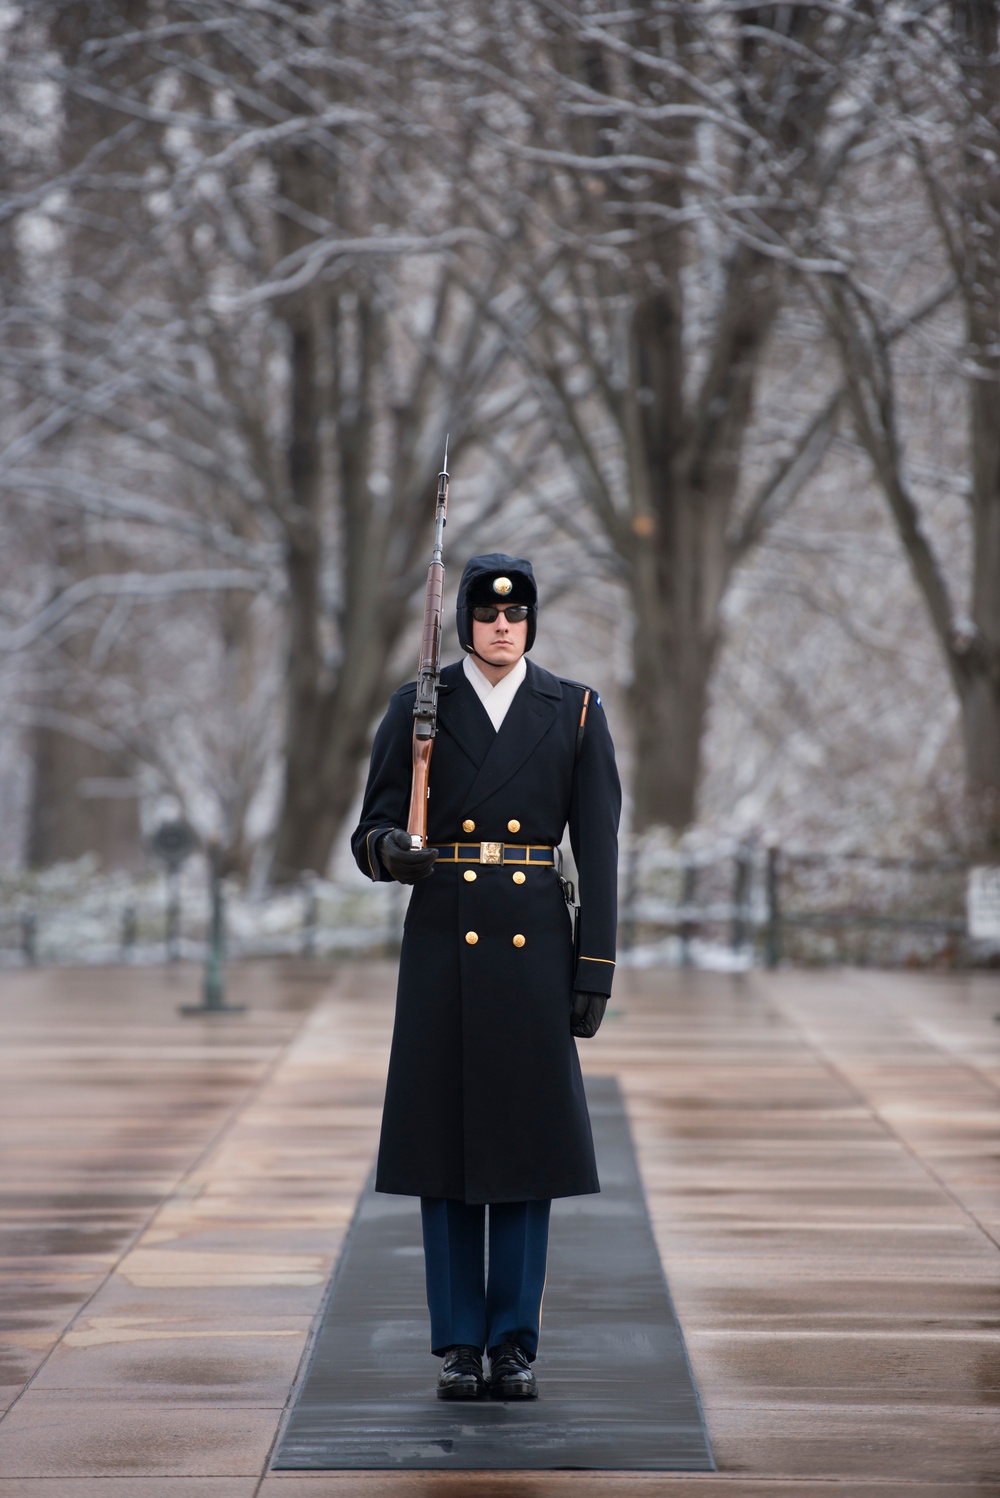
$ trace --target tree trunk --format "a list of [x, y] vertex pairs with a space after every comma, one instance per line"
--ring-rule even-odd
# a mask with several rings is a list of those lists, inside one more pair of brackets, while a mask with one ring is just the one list
[[[995, 237], [991, 236], [989, 262], [978, 266], [969, 297], [969, 362], [976, 366], [976, 376], [968, 382], [968, 411], [972, 481], [972, 581], [970, 615], [975, 634], [970, 649], [960, 657], [962, 722], [965, 753], [969, 821], [973, 854], [1000, 860], [1000, 284]], [[995, 225], [1000, 221], [1000, 184], [990, 183], [993, 201], [983, 219]]]
[[[705, 23], [697, 6], [634, 7], [609, 20], [585, 7], [538, 7], [545, 59], [531, 85], [540, 102], [526, 144], [534, 154], [524, 191], [545, 204], [534, 263], [547, 263], [551, 218], [562, 213], [568, 242], [594, 245], [595, 255], [568, 253], [558, 291], [525, 275], [525, 296], [537, 299], [530, 335], [539, 355], [531, 376], [549, 383], [554, 431], [625, 580], [634, 612], [631, 705], [634, 730], [634, 814], [637, 826], [664, 825], [681, 832], [695, 819], [710, 677], [720, 646], [724, 594], [741, 551], [729, 541], [756, 386], [786, 278], [779, 258], [755, 248], [765, 238], [780, 246], [788, 220], [787, 184], [811, 192], [821, 154], [820, 133], [844, 57], [856, 45], [820, 7], [739, 7], [717, 55], [729, 71], [722, 92], [739, 111], [745, 130], [709, 146], [709, 133], [695, 124], [707, 91], [684, 77], [705, 80]], [[722, 197], [754, 203], [745, 222], [724, 228], [729, 209], [707, 207], [696, 182], [718, 171]], [[700, 220], [712, 228], [701, 240], [685, 226]], [[667, 84], [658, 71], [667, 58], [678, 73]], [[551, 179], [538, 163], [561, 152]], [[501, 58], [510, 41], [497, 29], [495, 54]], [[636, 156], [658, 168], [636, 176]], [[698, 156], [703, 147], [717, 152], [708, 169]], [[707, 248], [712, 274], [696, 269]]]
[[633, 518], [628, 547], [630, 588], [635, 622], [632, 652], [633, 683], [630, 698], [634, 729], [633, 813], [637, 829], [657, 824], [681, 832], [696, 819], [710, 681], [722, 635], [721, 610], [735, 558], [727, 539], [740, 473], [742, 449], [752, 413], [755, 380], [778, 307], [779, 276], [774, 267], [748, 251], [732, 257], [711, 360], [698, 396], [687, 413], [682, 400], [684, 358], [678, 265], [667, 266], [673, 285], [639, 301], [633, 320], [630, 465]]
[[315, 642], [321, 617], [316, 601], [321, 551], [301, 549], [289, 559], [289, 658], [284, 793], [272, 864], [272, 877], [276, 883], [292, 882], [305, 871], [326, 872], [332, 849], [354, 798], [372, 720], [385, 703], [389, 688], [388, 663], [400, 627], [399, 608], [387, 603], [379, 620], [377, 599], [370, 600], [364, 616], [369, 628], [344, 651], [335, 681], [327, 683]]
[[282, 883], [304, 870], [324, 874], [330, 847], [322, 851], [317, 832], [322, 820], [320, 769], [325, 748], [326, 691], [324, 684], [323, 648], [320, 633], [322, 610], [322, 502], [323, 468], [319, 382], [318, 317], [307, 308], [290, 325], [290, 437], [288, 453], [289, 499], [286, 532], [288, 658], [286, 708], [284, 796], [273, 861], [272, 876]]
[[372, 720], [385, 705], [389, 687], [385, 677], [385, 641], [373, 641], [369, 657], [351, 662], [357, 674], [352, 681], [342, 678], [336, 691], [324, 697], [319, 705], [321, 731], [311, 737], [305, 733], [294, 743], [294, 725], [301, 718], [310, 719], [310, 689], [289, 693], [289, 735], [284, 804], [271, 868], [275, 884], [293, 882], [305, 871], [325, 872], [337, 837], [356, 795], [358, 780]]
[[[279, 883], [292, 882], [307, 870], [323, 874], [355, 794], [373, 720], [383, 711], [391, 685], [391, 660], [426, 570], [433, 524], [434, 464], [446, 429], [438, 411], [449, 411], [452, 455], [456, 460], [475, 425], [477, 398], [496, 370], [477, 335], [487, 316], [474, 294], [456, 312], [453, 292], [463, 278], [445, 264], [434, 289], [426, 349], [411, 359], [393, 338], [391, 291], [362, 265], [345, 270], [336, 282], [288, 309], [291, 377], [286, 499], [279, 512], [284, 531], [288, 605], [288, 658], [284, 795], [272, 862], [272, 877]], [[341, 167], [303, 150], [282, 161], [282, 195], [313, 215], [327, 213]], [[283, 252], [289, 255], [308, 240], [295, 221], [283, 224]], [[340, 195], [357, 209], [356, 184]], [[490, 284], [490, 263], [475, 272]], [[387, 207], [378, 198], [380, 220]]]
[[[30, 866], [36, 867], [93, 853], [104, 867], [134, 866], [142, 859], [137, 798], [87, 796], [85, 782], [122, 780], [123, 764], [98, 745], [73, 733], [42, 724], [31, 731], [33, 772], [27, 855]], [[74, 188], [81, 216], [67, 249], [73, 285], [99, 284], [108, 248], [106, 230], [91, 227], [90, 213], [94, 222], [106, 221], [115, 211], [96, 193]], [[74, 663], [84, 664], [91, 640], [78, 635], [62, 647], [63, 669], [47, 664], [50, 681], [39, 701], [39, 715], [52, 714], [84, 723], [97, 717], [95, 702], [87, 696]], [[64, 118], [59, 149], [64, 169], [71, 170], [104, 135], [108, 122], [101, 108], [68, 89], [63, 95]], [[52, 522], [52, 562], [61, 586], [92, 571], [83, 528], [70, 528], [62, 521]], [[67, 7], [52, 23], [52, 39], [67, 68], [74, 68], [92, 32], [93, 19], [85, 9]], [[145, 11], [143, 0], [124, 0], [106, 7], [100, 23], [110, 32], [141, 26]], [[114, 164], [121, 171], [132, 165], [126, 146], [115, 153]], [[115, 559], [102, 547], [101, 570], [114, 570]], [[65, 466], [72, 467], [74, 434], [66, 438]], [[77, 297], [69, 297], [67, 311], [71, 316], [77, 308]]]
[[682, 830], [695, 820], [709, 684], [716, 651], [715, 641], [693, 631], [683, 619], [671, 614], [664, 601], [634, 600], [636, 630], [633, 648], [633, 679], [629, 701], [634, 736], [633, 819], [637, 832], [655, 825]]
[[939, 89], [935, 107], [949, 115], [953, 152], [945, 150], [941, 160], [920, 151], [917, 160], [963, 305], [965, 321], [966, 404], [970, 476], [971, 571], [968, 618], [955, 601], [908, 484], [896, 406], [896, 376], [890, 356], [891, 333], [866, 291], [847, 283], [818, 294], [843, 360], [855, 429], [886, 498], [960, 704], [965, 766], [968, 852], [972, 858], [1000, 860], [1000, 252], [996, 233], [1000, 217], [1000, 185], [995, 166], [996, 122], [1000, 108], [1000, 8], [995, 0], [952, 0], [953, 31], [940, 33], [939, 75], [949, 81]]
[[[838, 287], [825, 302], [830, 328], [838, 344], [848, 378], [848, 401], [858, 439], [868, 455], [877, 481], [881, 487], [960, 704], [965, 760], [969, 852], [975, 857], [1000, 856], [1000, 435], [1000, 371], [969, 381], [968, 402], [970, 464], [972, 471], [971, 524], [972, 577], [969, 619], [963, 621], [955, 607], [952, 592], [908, 482], [897, 411], [896, 382], [885, 331], [877, 328], [865, 300]], [[994, 359], [984, 342], [977, 345], [970, 332], [967, 361], [987, 370]]]
[[[288, 659], [284, 793], [271, 870], [275, 883], [293, 882], [305, 871], [323, 874], [353, 799], [373, 717], [384, 706], [388, 688], [388, 663], [407, 612], [408, 596], [400, 587], [397, 568], [404, 571], [410, 561], [413, 532], [429, 528], [433, 511], [428, 503], [422, 525], [411, 516], [399, 526], [376, 508], [370, 490], [373, 388], [384, 355], [381, 315], [364, 286], [331, 299], [322, 309], [299, 309], [291, 324], [291, 436], [288, 454], [289, 502], [286, 513], [286, 560], [288, 591]], [[338, 522], [340, 605], [333, 609], [323, 599], [323, 567], [329, 564], [323, 531], [335, 511]], [[324, 454], [322, 413], [325, 400], [333, 407], [336, 442], [332, 460]]]
[[995, 674], [979, 671], [961, 696], [961, 718], [966, 767], [970, 855], [974, 858], [1000, 862], [1000, 690]]
[[971, 459], [973, 543], [971, 613], [976, 639], [964, 663], [975, 671], [961, 699], [970, 815], [976, 849], [994, 859], [1000, 858], [1000, 246], [1000, 184], [996, 163], [997, 122], [1000, 117], [1000, 7], [995, 0], [958, 0], [954, 8], [969, 116], [958, 205], [964, 232], [962, 289], [966, 310], [969, 363], [976, 371], [968, 383], [968, 415]]

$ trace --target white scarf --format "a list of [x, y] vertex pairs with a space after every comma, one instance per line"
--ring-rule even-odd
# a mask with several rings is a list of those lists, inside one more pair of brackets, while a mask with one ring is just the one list
[[516, 693], [526, 676], [526, 661], [523, 655], [512, 669], [495, 685], [491, 684], [470, 655], [466, 655], [463, 662], [464, 672], [483, 704], [496, 731], [499, 730]]

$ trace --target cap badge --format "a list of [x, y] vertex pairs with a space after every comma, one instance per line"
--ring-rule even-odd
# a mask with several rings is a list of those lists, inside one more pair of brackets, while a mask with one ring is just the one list
[[511, 580], [505, 576], [501, 576], [494, 579], [492, 586], [495, 593], [504, 597], [511, 592], [513, 585]]

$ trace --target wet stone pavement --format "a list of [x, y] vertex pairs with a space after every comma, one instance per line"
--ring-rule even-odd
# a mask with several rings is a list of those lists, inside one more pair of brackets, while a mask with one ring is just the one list
[[[704, 1406], [719, 1472], [700, 1474], [549, 1472], [269, 1472], [269, 1459], [336, 1256], [375, 1151], [395, 978], [388, 964], [258, 964], [231, 968], [230, 995], [249, 1006], [244, 1014], [182, 1019], [177, 1006], [198, 996], [194, 970], [39, 970], [0, 977], [0, 1498], [335, 1498], [469, 1498], [601, 1498], [619, 1495], [923, 1498], [1000, 1493], [1000, 1029], [1000, 976], [840, 972], [731, 975], [667, 972], [624, 973], [601, 1035], [580, 1049], [590, 1073], [617, 1076], [627, 1106], [652, 1219]], [[428, 1398], [437, 1365], [428, 1357]]]

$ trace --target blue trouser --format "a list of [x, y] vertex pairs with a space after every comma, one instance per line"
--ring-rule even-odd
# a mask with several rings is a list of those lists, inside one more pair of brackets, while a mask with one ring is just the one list
[[518, 1342], [531, 1360], [536, 1356], [544, 1287], [550, 1205], [549, 1200], [491, 1204], [489, 1208], [489, 1259], [488, 1280], [484, 1263], [486, 1207], [448, 1199], [421, 1198], [421, 1207], [428, 1305], [430, 1311], [432, 1352], [441, 1357], [452, 1345], [471, 1345], [484, 1351], [506, 1341]]

